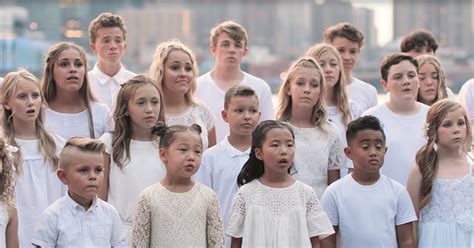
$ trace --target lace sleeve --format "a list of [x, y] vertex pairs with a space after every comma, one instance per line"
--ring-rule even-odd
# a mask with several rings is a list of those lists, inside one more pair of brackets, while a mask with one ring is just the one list
[[221, 217], [221, 213], [218, 201], [216, 196], [213, 192], [211, 201], [207, 211], [206, 229], [207, 241], [207, 247], [224, 247], [224, 230], [223, 223]]
[[206, 126], [206, 128], [208, 131], [215, 127], [215, 118], [214, 114], [207, 105], [201, 103], [199, 107], [200, 109], [200, 115], [202, 119], [202, 120]]
[[343, 151], [344, 147], [340, 137], [339, 136], [336, 129], [333, 128], [331, 131], [331, 139], [332, 141], [330, 145], [331, 145], [329, 153], [328, 164], [328, 170], [337, 170], [341, 169], [341, 166], [345, 164], [346, 159], [344, 154]]
[[324, 238], [334, 233], [333, 227], [328, 217], [322, 208], [314, 190], [311, 189], [306, 206], [307, 210], [307, 220], [308, 230], [310, 237], [319, 236], [320, 239]]
[[138, 198], [133, 221], [132, 240], [132, 247], [150, 247], [151, 231], [151, 208], [149, 199], [146, 191]]
[[246, 205], [243, 197], [242, 188], [237, 192], [233, 200], [232, 206], [229, 213], [228, 225], [226, 228], [226, 234], [232, 237], [240, 238], [243, 234], [243, 231], [244, 227], [243, 227], [246, 214]]

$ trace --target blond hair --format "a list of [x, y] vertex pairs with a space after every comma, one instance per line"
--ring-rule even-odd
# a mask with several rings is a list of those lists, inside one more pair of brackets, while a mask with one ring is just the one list
[[[434, 102], [448, 97], [447, 90], [445, 73], [438, 59], [435, 57], [431, 55], [426, 54], [424, 55], [420, 55], [415, 58], [418, 64], [417, 70], [419, 75], [419, 70], [422, 66], [426, 64], [430, 64], [433, 65], [438, 75], [438, 81], [437, 94], [434, 100]], [[420, 91], [419, 92], [418, 90], [417, 101], [421, 101]]]
[[0, 164], [1, 162], [0, 169], [0, 201], [9, 205], [14, 206], [15, 188], [15, 166], [18, 162], [15, 158], [14, 152], [14, 148], [8, 145], [4, 139], [0, 137]]
[[221, 23], [214, 27], [210, 32], [210, 38], [211, 46], [215, 47], [217, 46], [218, 36], [223, 33], [227, 33], [230, 37], [230, 38], [239, 43], [242, 42], [244, 48], [247, 47], [248, 41], [248, 36], [246, 31], [244, 27], [237, 23], [233, 21], [229, 20]]
[[74, 152], [78, 150], [81, 152], [87, 152], [100, 154], [104, 154], [106, 147], [102, 141], [91, 138], [85, 137], [71, 137], [66, 143], [60, 154], [59, 161], [59, 168], [66, 171], [70, 163], [74, 156], [80, 155]]

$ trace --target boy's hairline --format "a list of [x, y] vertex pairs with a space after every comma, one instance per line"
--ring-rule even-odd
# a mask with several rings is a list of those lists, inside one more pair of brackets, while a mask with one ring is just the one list
[[[59, 165], [58, 170], [67, 171], [70, 167], [71, 163], [75, 157], [76, 159], [77, 157], [74, 156], [78, 153], [71, 153], [74, 152], [80, 152], [85, 153], [100, 154], [103, 158], [105, 152], [81, 149], [80, 147], [75, 146], [71, 145], [71, 146], [64, 147], [60, 157], [59, 158]], [[103, 162], [102, 160], [102, 164], [103, 166]], [[75, 155], [70, 155], [73, 154]]]
[[257, 107], [260, 108], [260, 102], [258, 101], [259, 99], [257, 95], [256, 94], [248, 95], [243, 95], [233, 94], [235, 95], [231, 95], [228, 99], [229, 99], [226, 105], [228, 105], [226, 106], [228, 107], [224, 106], [224, 111], [226, 111], [230, 108], [229, 107], [233, 101], [231, 100], [234, 99], [236, 97], [252, 97], [256, 99], [257, 101]]
[[357, 136], [360, 132], [369, 130], [370, 131], [379, 132], [382, 136], [383, 139], [382, 140], [386, 148], [386, 137], [382, 131], [377, 129], [373, 129], [373, 128], [368, 127], [366, 128], [357, 130], [355, 133], [355, 134], [352, 139], [348, 142], [347, 146], [351, 146], [349, 145], [352, 144], [355, 140]]

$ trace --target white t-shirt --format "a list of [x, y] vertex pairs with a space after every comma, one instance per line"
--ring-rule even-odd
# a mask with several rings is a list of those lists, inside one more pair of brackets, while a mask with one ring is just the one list
[[458, 101], [465, 109], [470, 120], [471, 125], [474, 124], [474, 78], [472, 78], [464, 83], [459, 92], [458, 97]]
[[217, 194], [222, 212], [222, 216], [224, 221], [224, 226], [227, 227], [228, 213], [230, 209], [234, 195], [238, 191], [237, 178], [243, 166], [249, 157], [250, 151], [250, 147], [246, 151], [242, 152], [231, 145], [228, 140], [228, 135], [222, 141], [205, 151], [202, 158], [200, 167], [194, 178], [198, 181], [214, 190]]
[[[106, 153], [110, 155], [111, 159], [109, 175], [109, 185], [107, 202], [114, 206], [117, 210], [129, 235], [131, 231], [134, 209], [136, 201], [139, 195], [144, 189], [153, 184], [160, 181], [166, 173], [165, 168], [159, 156], [159, 146], [157, 141], [142, 141], [130, 140], [130, 161], [125, 163], [125, 165], [121, 170], [112, 159], [112, 137], [111, 133], [106, 133], [99, 139], [106, 144]], [[125, 157], [125, 151], [123, 157]]]
[[359, 79], [353, 77], [352, 83], [346, 86], [346, 90], [350, 99], [357, 103], [361, 108], [362, 112], [368, 109], [377, 105], [377, 101], [378, 97], [376, 88], [370, 84], [364, 82]]
[[117, 212], [114, 207], [98, 198], [95, 199], [89, 209], [86, 210], [69, 196], [67, 193], [65, 196], [59, 199], [46, 209], [42, 214], [35, 233], [32, 243], [44, 247], [117, 247], [126, 245], [125, 238], [125, 233]]
[[[67, 140], [72, 137], [90, 137], [89, 122], [87, 110], [85, 110], [79, 113], [63, 113], [57, 112], [48, 107], [45, 112], [45, 125], [47, 130]], [[111, 118], [109, 108], [104, 104], [96, 102], [90, 102], [93, 121], [95, 138], [97, 139], [102, 136], [105, 132], [109, 131], [111, 127]]]
[[[66, 187], [59, 179], [56, 175], [56, 170], [52, 168], [50, 161], [44, 161], [44, 156], [39, 150], [39, 140], [28, 140], [14, 139], [20, 149], [23, 160], [23, 174], [17, 176], [15, 189], [16, 199], [16, 206], [18, 211], [19, 225], [18, 227], [20, 246], [25, 247], [30, 246], [34, 231], [36, 225], [42, 212], [59, 198], [65, 195], [66, 191]], [[65, 144], [65, 142], [61, 137], [54, 136], [56, 145], [56, 155], [59, 156], [60, 152]]]
[[215, 119], [214, 115], [211, 111], [205, 104], [201, 103], [197, 103], [197, 105], [189, 106], [187, 110], [180, 114], [173, 115], [171, 114], [165, 114], [166, 120], [166, 125], [178, 125], [176, 124], [184, 125], [188, 125], [197, 124], [201, 127], [202, 131], [200, 136], [202, 140], [204, 150], [207, 149], [209, 141], [208, 140], [208, 132], [215, 127]]
[[387, 107], [386, 102], [364, 112], [363, 116], [371, 115], [376, 117], [380, 120], [386, 136], [387, 153], [386, 153], [383, 167], [381, 169], [381, 173], [397, 181], [406, 187], [406, 185], [410, 169], [415, 162], [416, 153], [426, 142], [423, 131], [424, 124], [426, 120], [428, 106], [421, 104], [419, 112], [413, 115], [402, 115], [394, 113]]
[[396, 226], [408, 223], [417, 220], [414, 208], [410, 197], [406, 189], [399, 183], [383, 175], [381, 175], [378, 181], [372, 185], [361, 185], [354, 180], [351, 174], [350, 174], [328, 186], [321, 199], [321, 204], [333, 225], [338, 227], [338, 247], [397, 247]]
[[[208, 72], [197, 78], [197, 86], [196, 97], [208, 106], [214, 114], [216, 118], [216, 141], [218, 142], [222, 140], [229, 132], [228, 124], [222, 119], [221, 112], [224, 108], [224, 99], [225, 93], [216, 83], [212, 78], [210, 72]], [[261, 114], [260, 121], [274, 119], [274, 115], [272, 97], [271, 89], [267, 83], [261, 79], [244, 72], [243, 71], [244, 76], [241, 84], [248, 86], [254, 89], [259, 99], [259, 106]]]
[[97, 63], [96, 63], [92, 70], [91, 69], [88, 73], [89, 84], [94, 95], [101, 102], [107, 105], [111, 112], [114, 112], [116, 97], [121, 87], [121, 84], [125, 83], [127, 80], [135, 76], [136, 74], [125, 69], [122, 65], [119, 71], [112, 77], [108, 76], [99, 69]]

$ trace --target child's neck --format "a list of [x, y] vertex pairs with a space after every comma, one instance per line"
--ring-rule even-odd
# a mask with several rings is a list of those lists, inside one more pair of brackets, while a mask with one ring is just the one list
[[238, 135], [231, 132], [230, 133], [228, 137], [228, 140], [231, 145], [238, 150], [242, 152], [246, 151], [251, 146], [252, 142], [252, 136], [250, 135]]
[[120, 63], [116, 64], [112, 64], [103, 62], [99, 62], [97, 65], [101, 72], [111, 77], [115, 76], [120, 70], [121, 69], [121, 65]]
[[166, 174], [166, 176], [162, 179], [161, 184], [167, 189], [172, 192], [178, 193], [182, 193], [187, 192], [192, 189], [195, 183], [191, 178], [176, 178], [172, 177], [168, 174]]
[[288, 187], [294, 183], [295, 179], [285, 172], [286, 173], [274, 173], [265, 171], [263, 175], [258, 179], [263, 185], [274, 188], [284, 188]]
[[344, 71], [345, 81], [344, 83], [346, 86], [351, 84], [353, 80], [352, 76], [352, 72], [350, 71]]
[[386, 104], [387, 107], [393, 112], [397, 114], [404, 115], [413, 115], [417, 114], [421, 106], [420, 104], [415, 101], [397, 101], [393, 99], [390, 99]]
[[164, 98], [165, 103], [164, 105], [166, 106], [165, 110], [167, 114], [180, 114], [184, 112], [189, 107], [188, 103], [187, 103], [184, 95], [177, 95], [167, 91], [168, 92], [164, 92], [165, 97]]
[[132, 135], [131, 139], [133, 140], [142, 141], [151, 141], [156, 138], [154, 136], [151, 132], [151, 129], [143, 128], [138, 127], [132, 123]]
[[48, 103], [49, 108], [53, 109], [55, 111], [63, 113], [79, 113], [85, 110], [85, 104], [82, 98], [79, 93], [80, 92], [72, 92], [74, 93], [66, 92], [60, 92], [62, 93], [57, 92], [56, 96]]
[[86, 212], [92, 205], [94, 201], [94, 199], [88, 199], [80, 197], [76, 197], [76, 195], [72, 194], [68, 191], [68, 194], [70, 198], [85, 209]]
[[335, 98], [335, 92], [334, 87], [327, 87], [326, 90], [326, 95], [325, 99], [327, 107], [328, 106], [334, 106], [336, 105]]
[[355, 170], [353, 170], [351, 174], [350, 174], [354, 180], [358, 183], [362, 185], [372, 185], [376, 183], [379, 180], [380, 176], [380, 174], [378, 170], [376, 173], [367, 173], [359, 172]]
[[465, 160], [466, 158], [466, 154], [467, 153], [463, 152], [462, 147], [458, 146], [455, 146], [447, 147], [439, 145], [438, 148], [437, 152], [438, 158], [439, 161], [444, 160], [453, 161], [459, 159]]
[[14, 138], [16, 138], [24, 140], [33, 140], [37, 139], [36, 130], [36, 124], [34, 120], [31, 122], [22, 122], [16, 121], [13, 123], [14, 133]]
[[293, 105], [291, 115], [289, 119], [289, 122], [293, 125], [300, 128], [310, 128], [314, 127], [314, 125], [311, 121], [311, 114], [312, 110], [300, 109]]
[[211, 77], [222, 90], [225, 91], [236, 85], [240, 84], [244, 77], [244, 75], [240, 68], [240, 66], [234, 66], [230, 67], [215, 67], [211, 72]]

